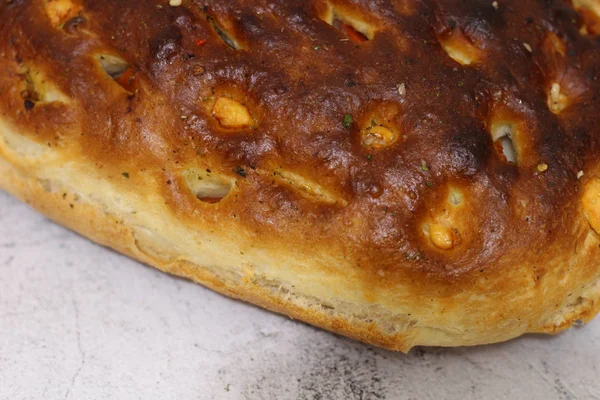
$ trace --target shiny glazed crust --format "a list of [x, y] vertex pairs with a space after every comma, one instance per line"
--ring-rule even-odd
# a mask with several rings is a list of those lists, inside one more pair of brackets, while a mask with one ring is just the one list
[[14, 0], [0, 4], [0, 186], [50, 217], [96, 241], [164, 271], [192, 279], [223, 293], [381, 347], [405, 351], [416, 345], [468, 345], [503, 341], [528, 332], [557, 332], [594, 317], [600, 307], [600, 120], [600, 48], [595, 1], [541, 2], [295, 0], [185, 1], [131, 1]]

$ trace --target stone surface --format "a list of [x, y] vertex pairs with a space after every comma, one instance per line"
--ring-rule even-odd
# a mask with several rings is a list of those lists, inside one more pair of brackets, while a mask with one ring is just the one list
[[407, 355], [391, 353], [339, 337], [243, 303], [226, 298], [195, 284], [166, 275], [92, 243], [54, 224], [0, 191], [0, 399], [275, 399], [279, 400], [296, 399], [528, 399], [600, 399], [600, 319], [555, 337], [532, 335], [501, 344], [457, 349], [417, 348]]

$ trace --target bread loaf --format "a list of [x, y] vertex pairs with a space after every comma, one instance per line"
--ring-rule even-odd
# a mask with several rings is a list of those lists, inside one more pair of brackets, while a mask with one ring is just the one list
[[403, 352], [417, 345], [454, 346], [499, 342], [530, 332], [555, 333], [593, 317], [600, 309], [600, 46], [600, 3], [594, 0], [550, 1], [406, 0], [138, 0], [9, 0], [0, 3], [0, 187], [62, 224], [94, 240], [166, 272], [185, 277], [223, 293], [359, 340]]

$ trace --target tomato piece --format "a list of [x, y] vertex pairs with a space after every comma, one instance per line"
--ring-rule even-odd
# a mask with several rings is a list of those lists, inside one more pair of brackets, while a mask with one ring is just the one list
[[136, 83], [133, 69], [134, 68], [131, 67], [127, 68], [123, 73], [123, 74], [116, 78], [115, 79], [116, 82], [126, 90], [130, 92], [134, 92], [136, 88]]

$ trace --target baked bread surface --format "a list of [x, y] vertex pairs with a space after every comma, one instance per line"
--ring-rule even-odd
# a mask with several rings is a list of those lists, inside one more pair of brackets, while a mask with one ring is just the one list
[[528, 332], [556, 333], [579, 321], [587, 322], [600, 310], [600, 38], [600, 3], [592, 0], [557, 1], [269, 0], [207, 1], [11, 0], [0, 3], [0, 186], [57, 221], [96, 241], [170, 273], [183, 276], [222, 292], [354, 338], [404, 352], [417, 345], [472, 345], [506, 340]]

